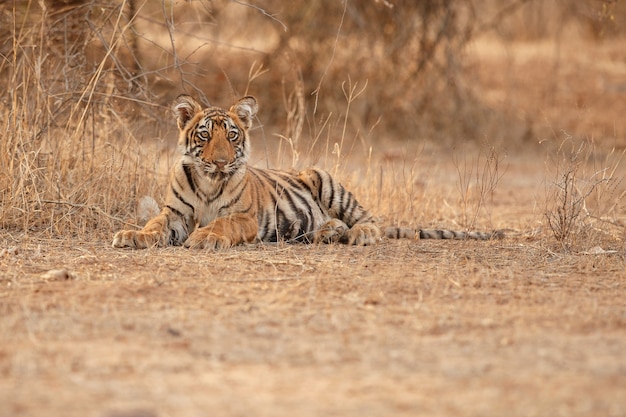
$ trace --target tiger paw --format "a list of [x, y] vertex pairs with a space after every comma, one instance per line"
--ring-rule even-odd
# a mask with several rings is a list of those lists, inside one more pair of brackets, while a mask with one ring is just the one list
[[365, 223], [363, 224], [357, 224], [348, 230], [345, 236], [346, 242], [351, 245], [364, 246], [376, 244], [379, 240], [381, 235], [380, 229], [374, 224], [370, 223]]
[[112, 246], [116, 248], [123, 248], [144, 249], [158, 245], [161, 237], [160, 233], [156, 232], [147, 232], [128, 230], [123, 230], [116, 233], [113, 239]]
[[231, 239], [225, 236], [219, 235], [215, 233], [198, 230], [190, 235], [183, 245], [187, 248], [196, 249], [218, 250], [228, 248], [233, 246]]
[[320, 229], [315, 232], [314, 239], [314, 243], [335, 243], [341, 241], [344, 237], [349, 227], [342, 221], [338, 219], [331, 219], [322, 225]]

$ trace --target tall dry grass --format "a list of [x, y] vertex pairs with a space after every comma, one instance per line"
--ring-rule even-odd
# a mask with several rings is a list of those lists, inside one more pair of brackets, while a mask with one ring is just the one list
[[[161, 201], [175, 133], [167, 111], [169, 101], [182, 91], [194, 94], [207, 104], [212, 101], [225, 105], [239, 95], [252, 94], [283, 98], [282, 103], [263, 102], [265, 121], [282, 126], [278, 135], [263, 126], [255, 131], [258, 164], [289, 167], [318, 162], [336, 174], [354, 152], [355, 144], [366, 145], [367, 132], [380, 122], [380, 115], [369, 125], [363, 112], [369, 101], [355, 99], [364, 92], [368, 81], [347, 79], [337, 82], [339, 69], [348, 57], [338, 43], [355, 22], [346, 20], [342, 27], [348, 4], [328, 17], [326, 30], [302, 34], [296, 23], [301, 10], [293, 5], [284, 10], [295, 35], [281, 36], [286, 25], [262, 9], [235, 3], [223, 6], [210, 2], [188, 5], [134, 1], [106, 2], [76, 0], [71, 2], [19, 1], [0, 4], [2, 35], [0, 71], [3, 81], [1, 114], [2, 127], [0, 184], [2, 208], [0, 220], [3, 230], [58, 236], [107, 235], [127, 221], [133, 223], [135, 203], [145, 193]], [[319, 50], [320, 62], [301, 56], [300, 44], [308, 35]], [[255, 34], [243, 31], [239, 18], [256, 19]], [[424, 26], [421, 35], [422, 43], [434, 35], [437, 41], [448, 32], [432, 32]], [[423, 68], [436, 51], [432, 48], [419, 53]], [[313, 98], [309, 98], [310, 80], [319, 79]], [[440, 8], [423, 10], [437, 20]], [[314, 1], [306, 6], [318, 10], [323, 4]], [[271, 55], [261, 49], [275, 48]], [[269, 64], [278, 68], [269, 74]], [[325, 75], [316, 74], [323, 66]], [[286, 6], [268, 4], [279, 9]], [[367, 9], [354, 9], [361, 14]]]
[[[0, 180], [1, 204], [0, 223], [5, 230], [67, 237], [109, 234], [111, 229], [126, 221], [131, 202], [137, 194], [157, 192], [162, 173], [161, 166], [166, 157], [158, 151], [158, 142], [148, 142], [136, 136], [137, 127], [132, 112], [141, 112], [143, 117], [151, 117], [144, 109], [153, 107], [130, 76], [129, 68], [121, 65], [119, 52], [125, 39], [124, 8], [110, 6], [106, 8], [61, 6], [46, 7], [44, 3], [21, 2], [12, 7], [2, 6], [3, 45], [0, 72], [5, 83], [1, 103]], [[150, 130], [157, 132], [164, 127], [157, 125]]]
[[162, 201], [177, 134], [168, 109], [170, 101], [183, 91], [199, 98], [202, 102], [226, 106], [242, 94], [255, 94], [262, 104], [258, 123], [254, 130], [254, 165], [296, 168], [314, 164], [330, 170], [354, 188], [363, 203], [391, 223], [429, 226], [432, 218], [465, 228], [490, 227], [491, 196], [501, 174], [496, 153], [457, 164], [459, 197], [455, 218], [440, 217], [442, 197], [432, 193], [438, 187], [427, 180], [430, 174], [423, 145], [413, 145], [406, 155], [378, 157], [372, 149], [382, 144], [434, 139], [449, 145], [478, 137], [494, 119], [493, 110], [483, 106], [464, 73], [464, 47], [481, 31], [494, 27], [515, 11], [499, 2], [478, 6], [469, 1], [447, 2], [325, 2], [321, 0], [292, 2], [267, 1], [256, 7], [240, 2], [196, 2], [179, 4], [133, 0], [108, 2], [75, 0], [66, 2], [16, 0], [0, 4], [0, 227], [10, 235], [31, 234], [67, 238], [110, 238], [111, 233], [125, 225], [139, 223], [135, 205], [143, 194]]

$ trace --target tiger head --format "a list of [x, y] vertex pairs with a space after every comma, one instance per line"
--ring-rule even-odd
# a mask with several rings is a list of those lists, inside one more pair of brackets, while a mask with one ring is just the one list
[[209, 177], [223, 179], [228, 178], [246, 164], [250, 156], [249, 129], [258, 110], [258, 105], [256, 99], [250, 96], [243, 97], [230, 107], [228, 111], [218, 107], [203, 108], [198, 102], [188, 95], [181, 95], [172, 103], [172, 111], [176, 119], [180, 133], [179, 140], [179, 146], [184, 155], [191, 158], [198, 170]]

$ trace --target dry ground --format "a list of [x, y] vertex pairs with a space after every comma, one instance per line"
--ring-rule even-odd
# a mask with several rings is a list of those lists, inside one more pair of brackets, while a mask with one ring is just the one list
[[[0, 416], [126, 417], [249, 416], [626, 416], [626, 272], [623, 207], [611, 213], [614, 224], [594, 232], [592, 241], [578, 241], [572, 250], [564, 250], [552, 240], [544, 222], [546, 174], [544, 153], [532, 151], [511, 157], [482, 225], [522, 231], [499, 241], [385, 241], [374, 247], [279, 245], [244, 246], [216, 254], [172, 248], [137, 251], [112, 249], [109, 240], [73, 238], [48, 239], [0, 229]], [[426, 209], [412, 208], [421, 221], [458, 227], [454, 213], [465, 209], [458, 196], [456, 167], [447, 159], [423, 151], [414, 162], [408, 151], [387, 151], [388, 164], [415, 166], [426, 178], [411, 179], [399, 194], [414, 198]], [[494, 104], [523, 99], [521, 84], [510, 83], [517, 87], [508, 97], [502, 84], [489, 86]], [[516, 62], [508, 62], [507, 80], [492, 76], [491, 83], [509, 84]], [[483, 55], [481, 74], [489, 74], [489, 64], [502, 69]], [[616, 142], [623, 141], [621, 125], [615, 126]], [[601, 109], [584, 109], [585, 118], [593, 111], [608, 117]]]
[[[626, 416], [626, 359], [625, 254], [619, 238], [593, 242], [617, 252], [593, 254], [587, 250], [561, 251], [547, 237], [513, 236], [496, 242], [387, 240], [374, 247], [283, 245], [246, 246], [216, 254], [172, 248], [137, 251], [112, 249], [109, 242], [74, 242], [70, 239], [54, 240], [4, 233], [0, 265], [0, 415], [7, 416], [261, 416], [388, 416], [392, 415], [499, 416]], [[542, 218], [536, 209], [542, 161], [525, 157], [512, 161], [499, 189], [495, 223], [520, 228]]]

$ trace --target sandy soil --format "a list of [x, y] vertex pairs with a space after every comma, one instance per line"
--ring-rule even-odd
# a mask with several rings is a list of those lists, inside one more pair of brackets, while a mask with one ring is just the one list
[[[139, 251], [111, 249], [110, 242], [57, 240], [3, 233], [0, 263], [0, 416], [82, 416], [125, 417], [218, 415], [227, 416], [378, 416], [383, 415], [502, 416], [626, 416], [626, 310], [623, 293], [626, 276], [624, 248], [617, 238], [586, 249], [561, 251], [546, 238], [526, 232], [495, 241], [385, 241], [374, 247], [283, 245], [251, 245], [215, 254], [174, 248]], [[532, 204], [532, 162], [528, 159], [510, 167], [499, 190], [496, 223], [520, 226], [539, 216]]]
[[[1, 281], [0, 415], [94, 416], [301, 415], [544, 415], [617, 416], [626, 414], [626, 310], [624, 306], [624, 255], [554, 254], [534, 244], [515, 240], [491, 242], [396, 241], [366, 248], [338, 246], [250, 246], [218, 254], [196, 253], [176, 248], [132, 252], [115, 250], [104, 244], [71, 245], [63, 242], [26, 241], [16, 246], [18, 252], [5, 254], [0, 265], [9, 272]], [[68, 274], [48, 272], [61, 269]]]

